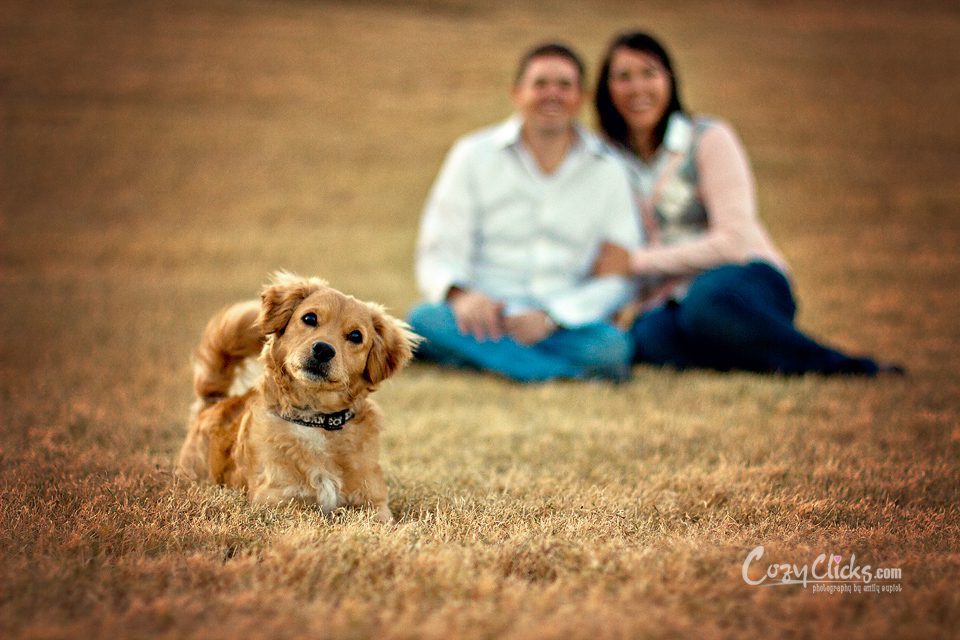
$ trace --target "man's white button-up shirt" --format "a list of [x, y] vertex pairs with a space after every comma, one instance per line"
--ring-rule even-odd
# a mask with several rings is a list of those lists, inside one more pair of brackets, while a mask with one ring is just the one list
[[479, 290], [506, 303], [506, 315], [537, 309], [545, 311], [560, 325], [571, 328], [606, 319], [633, 296], [633, 285], [627, 279], [616, 277], [592, 278], [589, 273], [601, 242], [606, 240], [632, 250], [640, 243], [640, 228], [626, 171], [591, 133], [578, 128], [574, 144], [558, 170], [546, 176], [521, 142], [522, 121], [516, 117], [461, 138], [451, 149], [428, 197], [421, 224], [416, 268], [419, 285], [429, 301], [441, 302], [452, 286]]

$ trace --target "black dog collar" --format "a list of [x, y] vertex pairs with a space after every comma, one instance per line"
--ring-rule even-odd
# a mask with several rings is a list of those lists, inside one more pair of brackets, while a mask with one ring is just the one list
[[332, 413], [308, 413], [297, 415], [284, 415], [277, 413], [273, 414], [286, 421], [302, 426], [312, 428], [321, 428], [328, 431], [332, 431], [341, 430], [347, 422], [354, 418], [357, 414], [349, 408], [344, 410]]

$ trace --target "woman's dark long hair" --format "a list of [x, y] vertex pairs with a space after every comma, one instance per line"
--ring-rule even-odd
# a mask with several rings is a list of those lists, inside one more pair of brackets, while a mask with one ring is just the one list
[[627, 123], [613, 104], [609, 88], [609, 76], [611, 63], [615, 50], [622, 47], [650, 55], [658, 59], [669, 75], [671, 83], [670, 99], [666, 110], [655, 129], [655, 143], [657, 147], [662, 144], [669, 118], [675, 112], [685, 113], [679, 94], [678, 81], [669, 55], [660, 42], [651, 35], [641, 32], [629, 32], [617, 36], [608, 47], [599, 74], [595, 96], [595, 106], [600, 127], [609, 139], [635, 152]]

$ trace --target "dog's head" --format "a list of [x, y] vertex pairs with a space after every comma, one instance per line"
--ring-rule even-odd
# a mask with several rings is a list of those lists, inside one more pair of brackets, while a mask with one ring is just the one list
[[324, 404], [350, 403], [392, 375], [408, 362], [419, 339], [404, 323], [388, 315], [380, 305], [360, 301], [330, 287], [319, 278], [302, 278], [282, 271], [275, 275], [272, 283], [261, 292], [261, 308], [258, 322], [267, 339], [263, 355], [268, 375], [272, 375], [281, 389], [298, 397], [301, 403], [319, 398]]

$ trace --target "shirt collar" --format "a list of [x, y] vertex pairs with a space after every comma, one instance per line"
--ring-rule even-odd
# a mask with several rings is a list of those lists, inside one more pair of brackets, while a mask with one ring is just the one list
[[[497, 145], [503, 148], [507, 148], [520, 143], [523, 120], [519, 114], [515, 114], [500, 125], [493, 136]], [[596, 156], [602, 156], [606, 154], [605, 148], [602, 142], [579, 124], [575, 122], [573, 126], [575, 134], [575, 145], [584, 147]]]
[[692, 141], [694, 129], [690, 119], [681, 112], [676, 111], [669, 117], [666, 130], [664, 136], [663, 147], [670, 152], [683, 152], [688, 149]]
[[673, 154], [682, 154], [688, 151], [693, 142], [694, 130], [693, 124], [689, 117], [678, 111], [674, 111], [668, 119], [663, 141], [651, 158], [646, 160], [634, 152], [619, 145], [615, 145], [620, 153], [621, 157], [625, 157], [632, 166], [648, 169], [666, 161], [663, 159]]

